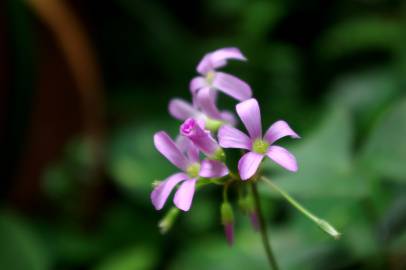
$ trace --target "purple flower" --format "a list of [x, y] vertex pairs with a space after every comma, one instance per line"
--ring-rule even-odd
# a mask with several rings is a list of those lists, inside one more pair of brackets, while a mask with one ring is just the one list
[[202, 128], [195, 119], [189, 118], [181, 125], [180, 130], [180, 134], [188, 138], [197, 147], [205, 154], [210, 157], [214, 156], [217, 152], [222, 150], [218, 144], [211, 135], [209, 131]]
[[167, 199], [171, 192], [177, 184], [181, 183], [174, 197], [174, 204], [180, 209], [184, 211], [189, 211], [193, 198], [196, 183], [200, 177], [205, 177], [209, 178], [216, 177], [222, 177], [228, 174], [228, 170], [226, 166], [219, 161], [209, 160], [200, 161], [199, 156], [199, 150], [192, 144], [185, 140], [181, 141], [178, 146], [165, 132], [161, 131], [154, 135], [154, 143], [157, 150], [169, 160], [175, 166], [183, 171], [170, 176], [155, 187], [151, 194], [151, 200], [155, 208], [158, 210], [162, 209]]
[[226, 65], [228, 60], [231, 59], [246, 61], [245, 56], [236, 48], [223, 48], [206, 54], [197, 66], [197, 72], [202, 76], [195, 77], [190, 83], [190, 89], [194, 97], [194, 102], [211, 96], [215, 98], [214, 88], [240, 101], [248, 99], [253, 95], [250, 87], [247, 83], [232, 75], [215, 70]]
[[189, 118], [194, 118], [207, 129], [213, 130], [217, 130], [220, 126], [226, 123], [233, 125], [237, 124], [234, 116], [231, 112], [225, 111], [220, 112], [217, 108], [215, 104], [212, 99], [204, 99], [200, 100], [200, 110], [198, 109], [190, 103], [182, 99], [175, 98], [170, 101], [169, 106], [169, 111], [171, 115], [175, 118], [179, 120], [186, 120]]
[[255, 174], [261, 162], [265, 155], [289, 171], [297, 171], [298, 167], [295, 157], [289, 151], [282, 147], [272, 144], [281, 138], [287, 136], [294, 138], [300, 138], [289, 126], [285, 121], [278, 121], [271, 125], [262, 138], [262, 129], [260, 111], [258, 103], [256, 99], [250, 99], [236, 105], [236, 109], [239, 116], [248, 131], [249, 136], [238, 130], [230, 126], [223, 126], [219, 131], [218, 137], [220, 145], [225, 148], [239, 148], [249, 150], [239, 161], [238, 166], [239, 173], [242, 180], [247, 180]]

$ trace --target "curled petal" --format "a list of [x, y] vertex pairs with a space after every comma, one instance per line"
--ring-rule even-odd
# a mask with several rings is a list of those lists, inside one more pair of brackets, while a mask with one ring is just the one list
[[180, 182], [188, 178], [187, 174], [183, 173], [176, 173], [169, 177], [158, 185], [152, 192], [151, 195], [151, 200], [156, 210], [158, 210], [162, 209], [165, 203], [173, 188]]
[[239, 130], [233, 127], [226, 125], [225, 125], [220, 128], [218, 135], [219, 143], [221, 147], [228, 148], [235, 148], [251, 150], [251, 141], [249, 137], [245, 134]]
[[298, 167], [296, 159], [293, 154], [292, 155], [289, 151], [282, 147], [273, 145], [274, 146], [270, 146], [267, 155], [270, 158], [275, 162], [286, 169], [290, 171], [296, 172], [298, 169]]
[[260, 138], [262, 135], [262, 130], [260, 110], [258, 103], [256, 99], [252, 98], [252, 99], [247, 100], [236, 105], [236, 109], [239, 116], [246, 128], [252, 140], [253, 139]]
[[184, 181], [178, 189], [175, 195], [174, 200], [175, 205], [180, 209], [184, 211], [188, 211], [189, 210], [192, 203], [193, 198], [195, 190], [195, 186], [197, 179], [187, 179], [189, 180]]
[[180, 130], [180, 134], [190, 139], [194, 144], [196, 146], [204, 153], [209, 156], [213, 155], [218, 148], [219, 148], [218, 144], [211, 135], [209, 131], [203, 129], [198, 123], [195, 119], [189, 118], [181, 125]]
[[199, 176], [208, 178], [217, 177], [221, 177], [226, 176], [229, 172], [227, 167], [222, 163], [218, 161], [214, 160], [203, 160], [201, 164], [199, 175]]
[[285, 121], [281, 120], [278, 121], [271, 125], [264, 135], [264, 139], [268, 141], [270, 145], [271, 144], [283, 137], [288, 136], [292, 137], [293, 138], [300, 138], [300, 136], [290, 128], [291, 127]]
[[168, 108], [169, 109], [169, 113], [175, 118], [179, 120], [186, 120], [187, 118], [198, 117], [200, 113], [200, 112], [189, 103], [183, 99], [175, 98], [170, 101]]
[[207, 86], [207, 83], [204, 77], [199, 76], [194, 78], [190, 81], [189, 88], [192, 94], [194, 94], [200, 89]]
[[264, 156], [260, 154], [253, 152], [249, 152], [245, 154], [244, 154], [238, 163], [238, 168], [240, 176], [242, 180], [246, 180], [252, 177], [256, 172]]
[[158, 132], [154, 135], [154, 142], [155, 146], [159, 152], [163, 155], [174, 165], [183, 170], [185, 170], [187, 166], [189, 163], [181, 151], [174, 142], [168, 135], [166, 132], [162, 131]]
[[252, 92], [251, 88], [247, 83], [236, 77], [232, 75], [226, 73], [220, 72], [216, 72], [215, 76], [212, 83], [213, 87], [214, 87], [228, 95], [240, 101], [246, 100], [252, 97]]
[[201, 74], [205, 74], [209, 71], [219, 68], [227, 64], [227, 60], [230, 59], [245, 61], [246, 59], [245, 57], [238, 48], [228, 47], [230, 48], [223, 48], [209, 53], [204, 56], [200, 62], [197, 67], [197, 71]]

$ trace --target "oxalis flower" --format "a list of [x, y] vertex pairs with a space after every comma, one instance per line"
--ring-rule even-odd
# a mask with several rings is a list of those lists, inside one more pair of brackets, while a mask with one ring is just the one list
[[200, 106], [202, 104], [199, 104], [201, 99], [212, 99], [212, 103], [216, 101], [216, 95], [215, 90], [218, 90], [240, 101], [248, 99], [252, 96], [252, 91], [250, 87], [247, 83], [232, 75], [222, 72], [215, 70], [226, 65], [229, 59], [233, 59], [242, 61], [246, 61], [245, 56], [236, 48], [223, 48], [206, 54], [197, 66], [197, 72], [202, 76], [194, 77], [190, 83], [190, 91], [192, 92], [194, 103]]
[[298, 170], [296, 159], [289, 151], [284, 148], [273, 144], [282, 137], [289, 136], [293, 138], [301, 138], [289, 126], [286, 122], [281, 120], [276, 122], [268, 128], [264, 136], [262, 136], [262, 130], [260, 110], [258, 103], [256, 99], [250, 99], [236, 105], [236, 109], [237, 113], [242, 121], [248, 132], [249, 136], [245, 134], [237, 129], [230, 126], [224, 126], [220, 129], [218, 134], [220, 146], [226, 148], [236, 148], [245, 149], [249, 151], [241, 157], [238, 163], [238, 168], [241, 179], [246, 180], [252, 177], [256, 172], [263, 158], [267, 156], [275, 162], [286, 169], [294, 172]]
[[217, 131], [219, 127], [225, 124], [235, 125], [236, 121], [235, 117], [231, 112], [227, 111], [219, 111], [214, 103], [211, 99], [207, 100], [200, 100], [201, 104], [200, 109], [188, 102], [179, 98], [175, 98], [170, 101], [168, 108], [171, 115], [175, 118], [179, 120], [186, 120], [190, 118], [196, 119], [202, 127], [212, 131]]
[[195, 186], [200, 177], [208, 178], [219, 177], [223, 177], [229, 173], [227, 167], [221, 162], [214, 160], [206, 160], [200, 161], [199, 156], [199, 150], [191, 143], [186, 140], [179, 142], [178, 145], [170, 138], [168, 134], [163, 131], [154, 134], [154, 144], [158, 151], [169, 160], [172, 164], [181, 169], [181, 171], [170, 176], [155, 187], [151, 194], [151, 199], [152, 203], [157, 210], [162, 209], [171, 192], [177, 184], [181, 183], [174, 196], [174, 204], [180, 209], [187, 212], [191, 206], [195, 190]]

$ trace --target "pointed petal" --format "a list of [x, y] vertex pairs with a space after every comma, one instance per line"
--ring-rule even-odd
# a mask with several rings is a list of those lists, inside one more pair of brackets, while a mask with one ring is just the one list
[[175, 98], [170, 101], [168, 108], [169, 109], [169, 113], [175, 118], [179, 120], [184, 120], [188, 118], [199, 117], [197, 116], [201, 113], [189, 103], [183, 99]]
[[216, 99], [215, 90], [208, 87], [205, 87], [198, 91], [198, 92], [196, 96], [196, 105], [209, 117], [215, 119], [221, 119], [221, 114], [216, 105]]
[[221, 177], [226, 176], [229, 172], [227, 167], [222, 163], [218, 161], [214, 160], [203, 160], [201, 164], [199, 175], [199, 176], [208, 178], [217, 177]]
[[232, 75], [226, 73], [220, 72], [216, 72], [215, 76], [212, 83], [213, 87], [214, 87], [228, 95], [240, 101], [246, 100], [252, 97], [252, 92], [251, 88], [247, 83], [236, 77]]
[[291, 129], [287, 122], [283, 121], [284, 120], [279, 120], [270, 126], [268, 130], [266, 132], [264, 136], [264, 139], [268, 141], [270, 145], [271, 144], [283, 137], [288, 136], [292, 137], [293, 138], [300, 138], [300, 136], [295, 132]]
[[256, 99], [252, 98], [252, 99], [247, 100], [238, 104], [237, 103], [236, 109], [239, 116], [246, 128], [252, 140], [253, 139], [260, 138], [262, 135], [262, 130], [260, 110], [258, 103]]
[[184, 181], [178, 189], [175, 195], [174, 200], [175, 205], [180, 209], [184, 211], [188, 211], [189, 210], [192, 203], [193, 197], [195, 190], [195, 186], [197, 179], [189, 179], [185, 181]]
[[237, 148], [250, 150], [251, 148], [251, 141], [249, 137], [245, 134], [239, 130], [235, 128], [228, 125], [225, 125], [220, 128], [218, 135], [219, 143], [221, 147], [228, 148]]
[[198, 90], [202, 88], [207, 86], [207, 83], [204, 77], [199, 76], [194, 78], [190, 81], [189, 88], [192, 94], [196, 93]]
[[238, 48], [228, 47], [230, 48], [224, 48], [208, 53], [204, 56], [200, 62], [197, 67], [197, 71], [202, 74], [206, 74], [207, 72], [223, 66], [227, 64], [227, 60], [230, 59], [245, 61], [246, 59], [245, 57]]
[[163, 131], [159, 131], [161, 132], [157, 132], [154, 136], [154, 142], [155, 146], [160, 153], [164, 156], [174, 165], [183, 170], [185, 170], [188, 164], [188, 162], [184, 155], [183, 155], [181, 151], [176, 145], [173, 140], [169, 137], [167, 133]]
[[286, 169], [290, 171], [296, 172], [298, 169], [298, 167], [296, 159], [293, 154], [292, 155], [289, 151], [282, 147], [273, 145], [274, 146], [270, 146], [267, 155], [270, 158], [275, 162]]
[[249, 152], [245, 154], [244, 154], [240, 160], [239, 159], [238, 167], [239, 173], [242, 180], [246, 180], [252, 177], [256, 172], [264, 156], [260, 154], [253, 152]]
[[152, 191], [151, 196], [151, 200], [156, 210], [158, 210], [162, 209], [164, 205], [172, 190], [179, 182], [188, 178], [187, 174], [183, 173], [177, 173], [172, 175], [162, 182]]

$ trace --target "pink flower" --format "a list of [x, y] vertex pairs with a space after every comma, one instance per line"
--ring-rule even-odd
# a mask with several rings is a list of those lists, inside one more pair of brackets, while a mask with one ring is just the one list
[[232, 75], [222, 72], [215, 70], [226, 65], [228, 60], [231, 59], [246, 61], [245, 56], [236, 48], [223, 48], [206, 54], [197, 66], [197, 72], [202, 76], [194, 77], [190, 83], [190, 89], [193, 95], [194, 104], [200, 106], [201, 100], [206, 100], [211, 99], [211, 102], [216, 102], [216, 96], [215, 89], [220, 91], [240, 101], [248, 99], [252, 96], [252, 91], [250, 87], [247, 83]]
[[191, 143], [186, 140], [179, 141], [178, 146], [166, 133], [162, 131], [154, 134], [154, 144], [158, 151], [169, 160], [172, 164], [181, 169], [181, 172], [172, 175], [155, 187], [151, 194], [151, 199], [152, 203], [157, 210], [162, 209], [168, 197], [177, 184], [181, 183], [174, 196], [174, 204], [180, 209], [184, 211], [188, 211], [192, 203], [196, 183], [200, 177], [205, 177], [209, 178], [216, 177], [222, 177], [228, 174], [228, 169], [224, 164], [218, 161], [210, 160], [206, 160], [200, 161], [199, 156], [199, 150]]
[[[169, 111], [171, 115], [175, 118], [179, 120], [186, 120], [189, 118], [194, 118], [206, 128], [211, 130], [215, 126], [219, 127], [221, 125], [225, 123], [232, 125], [236, 125], [236, 120], [234, 116], [231, 112], [225, 111], [220, 112], [217, 108], [214, 102], [212, 102], [212, 99], [206, 99], [204, 98], [200, 100], [200, 106], [194, 106], [186, 101], [178, 98], [175, 98], [170, 101], [169, 106]], [[199, 107], [200, 109], [196, 108]]]
[[295, 157], [289, 151], [282, 147], [272, 144], [279, 139], [286, 136], [294, 138], [300, 138], [289, 126], [286, 122], [280, 120], [271, 125], [262, 138], [262, 129], [260, 111], [258, 103], [256, 99], [249, 99], [236, 105], [236, 109], [239, 116], [248, 131], [249, 136], [238, 130], [230, 126], [224, 126], [220, 129], [218, 134], [220, 146], [227, 148], [239, 148], [249, 150], [239, 161], [238, 166], [239, 173], [242, 180], [247, 180], [255, 174], [263, 158], [267, 156], [275, 162], [290, 171], [297, 171], [298, 167]]

